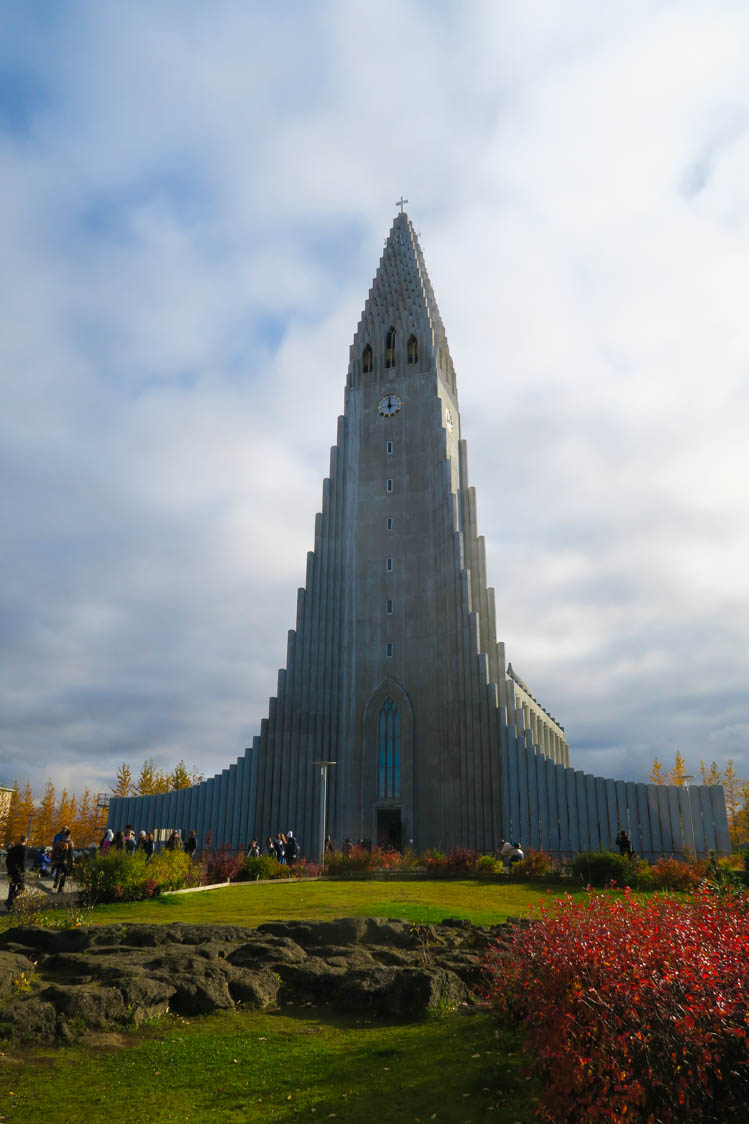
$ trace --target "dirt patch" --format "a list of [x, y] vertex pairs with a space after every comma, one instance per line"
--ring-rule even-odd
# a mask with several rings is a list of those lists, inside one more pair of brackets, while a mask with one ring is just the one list
[[94, 1050], [109, 1051], [130, 1048], [140, 1043], [138, 1037], [133, 1035], [128, 1036], [124, 1034], [115, 1032], [85, 1032], [78, 1041], [81, 1045], [88, 1049]]

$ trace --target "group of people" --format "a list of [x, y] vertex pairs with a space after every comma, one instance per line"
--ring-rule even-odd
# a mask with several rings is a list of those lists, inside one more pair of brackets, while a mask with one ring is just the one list
[[[280, 864], [293, 866], [301, 855], [299, 843], [291, 829], [285, 834], [279, 831], [275, 837], [269, 835], [264, 846], [268, 856], [277, 860]], [[247, 853], [248, 857], [261, 857], [262, 849], [257, 839], [253, 839]]]
[[[145, 854], [146, 860], [150, 859], [154, 853], [156, 845], [153, 832], [148, 832], [141, 830], [137, 836], [133, 825], [126, 825], [125, 829], [114, 832], [108, 827], [99, 845], [99, 849], [104, 856], [111, 851], [122, 851], [131, 854], [141, 851]], [[179, 831], [174, 830], [164, 844], [165, 850], [172, 851], [185, 850], [193, 859], [197, 850], [197, 839], [195, 830], [190, 831], [187, 841], [183, 844], [182, 836]]]
[[[75, 856], [74, 845], [70, 828], [63, 825], [53, 839], [51, 850], [51, 872], [53, 879], [53, 892], [62, 893], [67, 879], [73, 868]], [[24, 889], [26, 865], [28, 850], [28, 837], [24, 834], [9, 849], [6, 856], [6, 867], [9, 885], [6, 903], [8, 910], [12, 910], [14, 901]]]

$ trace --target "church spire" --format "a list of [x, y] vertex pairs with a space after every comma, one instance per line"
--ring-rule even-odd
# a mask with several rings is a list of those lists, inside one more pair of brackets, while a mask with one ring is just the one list
[[[357, 385], [360, 379], [381, 380], [392, 367], [411, 367], [415, 370], [439, 369], [454, 388], [454, 374], [445, 331], [417, 235], [407, 213], [403, 209], [394, 220], [351, 347], [348, 382], [350, 386]], [[402, 198], [398, 206], [408, 202]]]

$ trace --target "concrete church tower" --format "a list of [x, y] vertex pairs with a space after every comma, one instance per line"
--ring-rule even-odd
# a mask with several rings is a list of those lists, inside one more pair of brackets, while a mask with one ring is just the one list
[[296, 628], [289, 633], [286, 665], [251, 750], [218, 776], [177, 794], [112, 801], [109, 824], [117, 829], [128, 822], [157, 831], [197, 829], [200, 839], [235, 846], [292, 828], [309, 855], [319, 837], [319, 760], [332, 760], [326, 831], [340, 842], [347, 836], [398, 846], [495, 849], [503, 836], [558, 853], [612, 847], [619, 826], [624, 826], [639, 854], [730, 848], [721, 788], [680, 789], [597, 778], [571, 768], [565, 733], [506, 661], [496, 630], [494, 591], [487, 586], [484, 540], [477, 534], [476, 493], [469, 485], [466, 442], [462, 439], [455, 373], [443, 325], [415, 231], [403, 209], [394, 221], [350, 349], [344, 407], [315, 525], [314, 550], [308, 554], [305, 587], [298, 592]]
[[[304, 591], [300, 591], [296, 631], [290, 635], [287, 664], [258, 748], [256, 819], [265, 833], [281, 824], [299, 825], [309, 839], [313, 760], [336, 760], [331, 776], [329, 830], [340, 841], [347, 836], [421, 847], [463, 845], [491, 850], [503, 833], [499, 707], [507, 698], [504, 655], [497, 643], [493, 590], [487, 588], [483, 539], [477, 538], [475, 493], [468, 485], [466, 445], [461, 439], [456, 379], [447, 339], [416, 234], [406, 213], [394, 221], [350, 351], [344, 415], [340, 419]], [[542, 734], [554, 760], [567, 763], [569, 753], [560, 727], [548, 721]]]

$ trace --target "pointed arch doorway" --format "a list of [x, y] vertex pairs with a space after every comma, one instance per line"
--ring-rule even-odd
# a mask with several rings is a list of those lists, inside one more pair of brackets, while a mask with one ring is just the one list
[[394, 678], [388, 678], [373, 693], [366, 708], [364, 723], [364, 758], [362, 803], [365, 832], [378, 846], [401, 850], [410, 845], [416, 831], [413, 810], [414, 770], [414, 729], [413, 710], [406, 692]]

